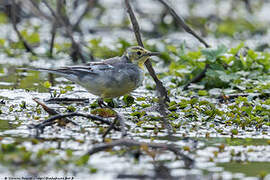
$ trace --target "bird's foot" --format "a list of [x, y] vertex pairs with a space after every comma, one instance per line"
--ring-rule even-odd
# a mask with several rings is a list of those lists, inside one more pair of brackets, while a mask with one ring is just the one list
[[99, 98], [97, 99], [98, 105], [102, 108], [109, 108], [111, 107], [106, 104], [105, 103], [103, 99], [104, 98]]

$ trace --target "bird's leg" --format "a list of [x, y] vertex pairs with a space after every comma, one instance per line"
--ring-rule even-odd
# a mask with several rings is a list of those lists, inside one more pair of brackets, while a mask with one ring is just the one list
[[108, 107], [109, 106], [105, 104], [103, 100], [103, 98], [98, 98], [97, 101], [99, 106], [102, 108]]

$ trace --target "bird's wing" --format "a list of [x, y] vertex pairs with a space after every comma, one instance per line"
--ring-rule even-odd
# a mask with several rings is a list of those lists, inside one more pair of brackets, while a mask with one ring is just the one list
[[87, 75], [98, 75], [106, 72], [107, 71], [113, 71], [118, 64], [122, 64], [126, 62], [127, 62], [128, 59], [124, 57], [115, 57], [103, 61], [97, 62], [91, 62], [87, 64], [79, 66], [69, 66], [61, 68], [56, 69], [38, 68], [19, 68], [21, 69], [39, 71], [49, 72], [51, 73], [61, 75], [66, 77], [73, 76], [81, 77]]
[[87, 65], [81, 66], [72, 66], [64, 67], [56, 70], [58, 71], [70, 73], [85, 73], [96, 74], [100, 72], [101, 71], [111, 70], [115, 68], [113, 65], [101, 62], [97, 62], [99, 63], [92, 63]]
[[112, 65], [122, 63], [130, 63], [130, 60], [126, 57], [128, 56], [124, 56], [120, 57], [115, 57], [104, 60], [97, 62], [91, 62], [84, 65], [86, 66], [101, 65]]

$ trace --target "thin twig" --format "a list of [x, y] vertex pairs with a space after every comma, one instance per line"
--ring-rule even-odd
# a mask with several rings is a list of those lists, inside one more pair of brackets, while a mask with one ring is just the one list
[[237, 94], [226, 94], [228, 95], [224, 94], [219, 96], [218, 99], [221, 101], [233, 100], [234, 98], [243, 97], [252, 97], [252, 99], [261, 98], [261, 99], [265, 98], [269, 98], [270, 97], [270, 93], [241, 93]]
[[66, 15], [66, 0], [57, 0], [56, 7], [56, 12], [55, 12], [58, 16], [64, 23], [68, 28], [69, 26], [70, 28], [71, 24], [68, 17]]
[[49, 57], [52, 58], [53, 56], [53, 52], [54, 44], [56, 33], [56, 24], [54, 21], [52, 25], [51, 36], [50, 46], [49, 53]]
[[33, 54], [33, 55], [37, 55], [36, 54], [33, 50], [32, 48], [24, 38], [19, 31], [17, 27], [16, 18], [16, 5], [14, 0], [12, 0], [11, 15], [11, 21], [13, 28], [15, 31], [19, 39], [23, 44], [27, 52], [29, 52]]
[[35, 8], [31, 11], [38, 16], [42, 17], [46, 19], [51, 22], [54, 20], [40, 9], [39, 4], [37, 4], [37, 1], [33, 0], [29, 0], [29, 1], [32, 5], [33, 8]]
[[117, 112], [117, 117], [116, 117], [120, 124], [121, 134], [122, 138], [123, 137], [127, 135], [126, 126], [126, 125], [124, 121], [125, 118], [124, 117], [121, 113]]
[[251, 5], [250, 0], [243, 0], [245, 4], [245, 6], [249, 13], [252, 14], [253, 12]]
[[[173, 133], [173, 129], [167, 118], [168, 114], [166, 111], [166, 108], [164, 104], [165, 103], [159, 102], [159, 109], [158, 109], [160, 113], [162, 116], [161, 118], [166, 129], [169, 136], [170, 137]], [[159, 100], [160, 102], [160, 99]]]
[[[111, 122], [108, 120], [102, 118], [102, 117], [89, 114], [85, 114], [73, 112], [74, 113], [62, 114], [58, 114], [54, 116], [53, 116], [46, 120], [41, 123], [38, 124], [33, 126], [33, 128], [42, 129], [47, 126], [48, 122], [50, 125], [50, 123], [55, 122], [55, 120], [64, 118], [78, 116], [83, 117], [94, 120], [94, 121], [98, 121], [105, 124], [111, 125]], [[115, 127], [113, 128], [116, 130], [120, 130], [119, 128]]]
[[89, 103], [89, 99], [87, 98], [68, 98], [64, 97], [66, 98], [51, 98], [45, 101], [45, 102], [50, 103], [63, 103], [67, 104], [74, 103]]
[[79, 17], [76, 22], [75, 22], [73, 26], [73, 30], [78, 30], [79, 28], [79, 26], [81, 22], [84, 17], [89, 11], [93, 6], [94, 8], [95, 1], [97, 0], [88, 0], [87, 3], [87, 4], [83, 12]]
[[174, 10], [174, 9], [169, 6], [168, 3], [163, 0], [159, 0], [160, 4], [161, 3], [168, 9], [170, 13], [179, 25], [183, 27], [185, 31], [191, 34], [196, 38], [208, 48], [209, 47], [211, 46], [207, 44], [209, 43], [207, 43], [198, 35], [186, 24], [182, 17], [179, 16]]
[[[155, 82], [158, 93], [159, 101], [159, 110], [161, 114], [163, 117], [162, 119], [165, 126], [168, 131], [169, 135], [173, 134], [172, 133], [169, 122], [167, 121], [166, 117], [167, 115], [165, 107], [166, 107], [166, 102], [169, 102], [169, 99], [166, 88], [164, 87], [162, 83], [158, 78], [153, 68], [150, 60], [148, 59], [145, 63], [150, 75], [151, 75]], [[137, 20], [131, 6], [130, 7], [129, 0], [125, 0], [125, 2], [130, 19], [132, 23], [134, 33], [139, 46], [140, 46], [144, 47], [141, 36], [140, 32], [140, 28]]]
[[127, 139], [123, 139], [119, 140], [116, 140], [109, 143], [98, 144], [88, 151], [87, 155], [92, 155], [101, 151], [102, 151], [118, 146], [123, 146], [132, 147], [130, 146], [144, 147], [146, 146], [155, 149], [162, 149], [167, 150], [172, 152], [176, 155], [183, 158], [183, 159], [185, 163], [186, 167], [190, 168], [193, 165], [194, 161], [193, 159], [181, 152], [181, 148], [173, 144], [157, 143], [152, 143], [140, 142], [135, 140]]
[[[185, 23], [184, 19], [177, 14], [173, 8], [168, 5], [168, 3], [163, 0], [159, 0], [159, 2], [163, 4], [168, 10], [173, 17], [180, 26], [183, 27], [186, 32], [191, 34], [192, 35], [202, 43], [203, 43], [206, 48], [208, 48], [211, 46], [198, 35]], [[195, 83], [200, 81], [201, 79], [205, 77], [205, 73], [206, 73], [210, 65], [206, 64], [204, 70], [188, 83], [184, 86], [183, 90], [186, 90], [191, 83]]]
[[[123, 137], [125, 137], [127, 134], [125, 121], [123, 120], [125, 120], [124, 116], [120, 113], [115, 111], [114, 109], [113, 111], [116, 113], [116, 116], [113, 122], [103, 135], [103, 140], [107, 135], [113, 128], [116, 124], [118, 121], [120, 125], [121, 135]], [[110, 109], [112, 110], [111, 108]]]
[[[67, 22], [62, 18], [63, 14], [62, 15], [62, 16], [55, 12], [52, 8], [48, 3], [46, 0], [42, 0], [42, 1], [50, 11], [53, 16], [55, 17], [56, 21], [62, 25], [64, 27], [65, 27], [66, 32], [71, 41], [72, 45], [71, 50], [71, 56], [76, 63], [77, 59], [77, 56], [79, 56], [79, 57], [82, 61], [84, 64], [86, 61], [86, 60], [82, 53], [81, 47], [80, 46], [75, 40], [73, 36], [73, 32], [71, 27], [69, 23], [68, 25]], [[67, 18], [66, 15], [65, 17]]]
[[117, 119], [116, 117], [114, 120], [105, 132], [102, 136], [103, 139], [105, 139], [105, 138], [114, 127], [116, 125]]
[[38, 100], [38, 98], [33, 98], [34, 101], [41, 106], [42, 106], [43, 109], [50, 115], [55, 115], [59, 114], [57, 111], [51, 108], [50, 108], [46, 105]]
[[207, 71], [210, 66], [209, 64], [205, 64], [205, 66], [201, 73], [200, 73], [196, 76], [189, 82], [183, 87], [183, 90], [187, 90], [190, 84], [192, 83], [196, 83], [201, 81], [205, 76]]
[[154, 160], [154, 175], [149, 175], [143, 174], [145, 175], [139, 174], [122, 174], [118, 174], [117, 179], [154, 179], [152, 180], [158, 179], [175, 180], [181, 179], [181, 177], [172, 176], [171, 173], [171, 169], [164, 165], [164, 162], [155, 162]]
[[148, 175], [144, 175], [138, 174], [140, 175], [136, 174], [118, 174], [116, 178], [119, 179], [143, 179], [141, 180], [150, 179], [154, 179], [152, 176]]
[[[45, 104], [39, 101], [38, 98], [33, 98], [33, 99], [37, 104], [41, 105], [44, 110], [50, 115], [57, 115], [60, 113], [55, 110], [49, 107]], [[64, 124], [68, 123], [72, 123], [74, 125], [78, 126], [78, 124], [67, 118], [60, 118], [61, 122]], [[42, 122], [42, 127], [38, 128], [42, 130], [40, 131], [43, 131], [44, 127], [49, 126], [55, 123], [54, 121], [49, 121], [51, 122]], [[35, 126], [31, 126], [31, 128], [35, 128]]]
[[[154, 80], [156, 84], [157, 90], [159, 92], [160, 96], [162, 96], [164, 100], [164, 102], [168, 102], [170, 101], [168, 96], [166, 88], [164, 87], [162, 83], [158, 78], [153, 68], [150, 60], [148, 59], [145, 63], [146, 66], [149, 72], [149, 73]], [[125, 0], [125, 2], [130, 19], [132, 23], [134, 33], [139, 46], [140, 46], [144, 47], [141, 37], [140, 32], [140, 28], [137, 20], [131, 7], [129, 3], [129, 0]]]

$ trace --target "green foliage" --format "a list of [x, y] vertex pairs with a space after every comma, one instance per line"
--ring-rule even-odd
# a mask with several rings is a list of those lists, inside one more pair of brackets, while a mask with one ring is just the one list
[[265, 27], [257, 22], [251, 22], [248, 20], [240, 18], [236, 19], [228, 18], [226, 19], [224, 19], [218, 24], [216, 32], [216, 35], [219, 36], [223, 35], [232, 37], [237, 33], [249, 32], [250, 34], [254, 34], [260, 32], [264, 32], [266, 31]]
[[102, 39], [100, 38], [96, 38], [98, 39], [93, 39], [89, 41], [89, 45], [88, 47], [90, 51], [94, 57], [102, 58], [104, 59], [113, 57], [118, 56], [122, 56], [122, 55], [127, 47], [128, 47], [132, 44], [130, 44], [126, 41], [122, 39], [119, 39], [120, 48], [113, 50], [108, 47], [109, 46], [102, 45]]
[[[249, 92], [253, 92], [264, 91], [269, 87], [269, 83], [265, 84], [269, 79], [269, 75], [268, 77], [270, 66], [270, 54], [266, 52], [257, 52], [253, 50], [245, 48], [244, 43], [241, 43], [236, 47], [229, 49], [225, 46], [221, 45], [215, 48], [208, 48], [197, 51], [193, 51], [185, 52], [184, 46], [179, 47], [168, 45], [172, 52], [168, 53], [172, 62], [170, 62], [169, 71], [166, 77], [171, 76], [171, 83], [170, 87], [176, 88], [185, 84], [202, 72], [206, 64], [210, 64], [206, 72], [204, 78], [197, 84], [202, 85], [207, 89], [216, 88], [227, 88], [229, 87], [241, 90], [249, 90]], [[174, 52], [182, 52], [177, 54], [180, 60], [173, 60], [170, 56], [175, 56]]]
[[33, 45], [36, 44], [40, 43], [40, 37], [38, 33], [36, 32], [29, 33], [25, 28], [24, 30], [23, 30], [20, 32], [24, 39], [29, 43]]
[[80, 157], [75, 163], [77, 166], [82, 166], [87, 164], [90, 156], [88, 155], [84, 155]]
[[[258, 145], [267, 146], [266, 141], [245, 139], [241, 140], [235, 138], [243, 134], [244, 130], [252, 130], [259, 129], [262, 134], [267, 134], [264, 126], [270, 126], [269, 94], [270, 84], [270, 53], [249, 49], [243, 42], [235, 47], [228, 47], [221, 45], [210, 48], [193, 47], [188, 43], [179, 43], [178, 39], [171, 41], [161, 35], [161, 39], [149, 39], [144, 43], [147, 49], [161, 52], [161, 56], [153, 58], [153, 65], [158, 75], [168, 90], [171, 102], [167, 104], [168, 114], [166, 118], [171, 125], [176, 136], [170, 139], [163, 135], [166, 133], [164, 123], [160, 114], [155, 108], [159, 98], [148, 92], [156, 89], [154, 82], [150, 81], [145, 87], [146, 93], [141, 96], [135, 95], [134, 97], [127, 95], [121, 99], [125, 109], [126, 128], [132, 137], [141, 140], [141, 133], [149, 140], [154, 141], [159, 138], [169, 143], [175, 138], [180, 141], [186, 136], [206, 135], [207, 139], [199, 140], [200, 146], [209, 142], [212, 135], [216, 136], [229, 135], [234, 138], [228, 138], [221, 142], [219, 138], [213, 138], [216, 144], [223, 143], [227, 146], [240, 145], [238, 146]], [[71, 131], [71, 135], [57, 138], [57, 134], [50, 139], [51, 132], [41, 139], [23, 140], [23, 144], [19, 144], [14, 134], [6, 139], [0, 136], [1, 146], [1, 152], [0, 157], [1, 165], [13, 166], [17, 168], [25, 164], [30, 167], [35, 167], [44, 164], [49, 159], [48, 168], [54, 168], [52, 164], [68, 173], [70, 166], [76, 175], [79, 170], [95, 173], [99, 170], [89, 165], [89, 155], [81, 155], [86, 152], [79, 147], [72, 147], [68, 145], [83, 144], [82, 148], [89, 146], [83, 142], [94, 144], [101, 142], [101, 134], [105, 132], [108, 126], [99, 122], [86, 121], [80, 125], [81, 128], [72, 128], [75, 126], [68, 126], [64, 131]], [[226, 18], [222, 19], [215, 27], [210, 29], [212, 21], [204, 17], [200, 18], [191, 18], [187, 17], [187, 21], [192, 27], [199, 28], [201, 33], [205, 35], [213, 29], [217, 30], [214, 35], [236, 37], [247, 32], [251, 34], [257, 33], [257, 24], [263, 34], [265, 29], [260, 25], [249, 20]], [[21, 101], [15, 105], [9, 100], [5, 105], [1, 104], [0, 113], [4, 116], [13, 114], [12, 119], [17, 124], [13, 126], [10, 121], [0, 120], [2, 134], [8, 133], [8, 129], [14, 129], [20, 126], [20, 112], [28, 119], [35, 121], [44, 117], [42, 106], [34, 107], [26, 101]], [[136, 43], [122, 38], [117, 40], [113, 39], [111, 45], [106, 44], [106, 38], [89, 38], [81, 47], [88, 50], [96, 58], [108, 58], [122, 55], [126, 48]], [[40, 54], [34, 56], [26, 54], [22, 42], [11, 39], [0, 38], [0, 51], [4, 56], [15, 57], [16, 61], [20, 57], [35, 61], [45, 57]], [[25, 71], [12, 80], [10, 76], [0, 81], [9, 82], [17, 82], [7, 88], [27, 88], [31, 83], [46, 90], [52, 87], [51, 82], [36, 78], [40, 75], [36, 71], [27, 77]], [[38, 46], [37, 53], [41, 49], [49, 50], [49, 42], [40, 42], [42, 36], [37, 32], [42, 26], [32, 26], [20, 31], [24, 39], [34, 48]], [[54, 46], [54, 57], [64, 58], [70, 53], [71, 41], [59, 41], [57, 37]], [[93, 109], [91, 113], [110, 120], [116, 117], [116, 112], [109, 108], [99, 108], [96, 101], [89, 105]], [[155, 30], [158, 35], [179, 29], [173, 20], [155, 24]], [[191, 85], [189, 90], [183, 91], [183, 86], [203, 71], [206, 64], [209, 65], [204, 77], [199, 81]], [[60, 108], [60, 112], [89, 111], [89, 106], [73, 105], [65, 105], [66, 109]], [[74, 87], [67, 84], [67, 86], [58, 86], [53, 93], [54, 97], [58, 97], [72, 91]], [[127, 150], [123, 146], [112, 149], [111, 155], [122, 155], [125, 150], [134, 157], [134, 146]], [[140, 156], [166, 152], [143, 147], [144, 152]], [[111, 99], [104, 99], [110, 107], [118, 107], [117, 102]], [[183, 146], [186, 153], [196, 151], [191, 144]], [[108, 136], [114, 140], [121, 134], [117, 131], [112, 131], [113, 134]], [[214, 153], [216, 159], [223, 150], [224, 146], [218, 145], [219, 151]], [[0, 24], [7, 21], [6, 16], [0, 13]], [[5, 76], [6, 70], [11, 68], [0, 68], [1, 77]], [[46, 145], [59, 147], [56, 149], [46, 149]], [[266, 173], [263, 171], [259, 173], [259, 177], [265, 177]], [[237, 152], [231, 151], [231, 156], [239, 156]], [[96, 13], [99, 9], [97, 4], [92, 11]], [[99, 158], [109, 157], [101, 152]], [[60, 9], [64, 14], [70, 12], [65, 9]], [[5, 144], [10, 139], [16, 143]], [[56, 2], [52, 2], [52, 8], [56, 8]], [[88, 19], [96, 15], [88, 13]], [[235, 93], [237, 97], [230, 97], [231, 93]], [[150, 79], [145, 69], [147, 81]], [[147, 32], [142, 32], [148, 39]], [[194, 143], [185, 139], [186, 143]], [[34, 151], [27, 150], [30, 146]], [[77, 31], [74, 35], [77, 41]], [[57, 33], [58, 37], [63, 28]], [[215, 89], [219, 93], [212, 93]], [[18, 80], [21, 85], [16, 85]], [[105, 143], [111, 141], [105, 139]], [[159, 161], [157, 156], [154, 160]], [[22, 125], [31, 124], [27, 122]], [[42, 173], [48, 170], [43, 171], [39, 169]], [[19, 127], [16, 131], [20, 131]]]
[[206, 58], [206, 62], [209, 63], [215, 63], [218, 58], [219, 57], [223, 55], [227, 52], [227, 49], [225, 45], [221, 45], [219, 46], [215, 49], [216, 48], [212, 48], [202, 49], [201, 52]]
[[71, 105], [69, 105], [69, 107], [68, 105], [66, 109], [67, 111], [68, 112], [75, 112], [76, 111], [76, 107], [75, 107]]
[[218, 162], [218, 166], [222, 167], [227, 171], [229, 171], [235, 173], [243, 173], [247, 176], [255, 176], [259, 178], [260, 179], [264, 179], [264, 178], [269, 171], [270, 166], [269, 162], [247, 162], [239, 162], [235, 161], [237, 162], [219, 163]]
[[131, 106], [134, 102], [134, 97], [133, 97], [129, 95], [125, 95], [123, 98], [123, 100], [127, 107]]
[[4, 13], [0, 12], [0, 24], [4, 24], [7, 23], [8, 19], [6, 15]]
[[52, 85], [51, 84], [49, 81], [45, 81], [43, 84], [44, 87], [47, 88], [51, 88]]
[[113, 110], [109, 108], [98, 108], [91, 111], [91, 113], [95, 115], [96, 115], [103, 117], [107, 117], [105, 118], [110, 117], [116, 117], [117, 115], [117, 113]]

